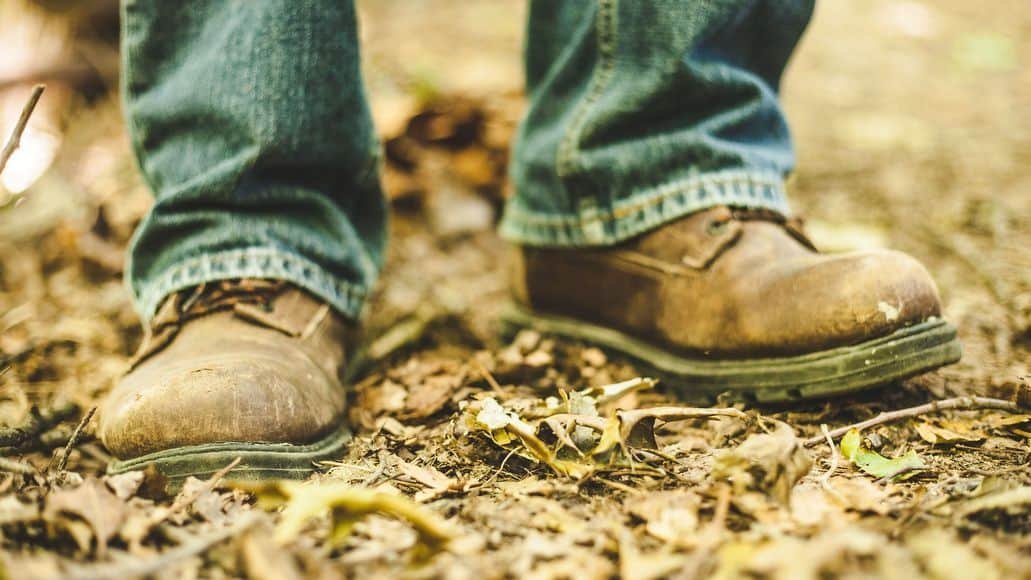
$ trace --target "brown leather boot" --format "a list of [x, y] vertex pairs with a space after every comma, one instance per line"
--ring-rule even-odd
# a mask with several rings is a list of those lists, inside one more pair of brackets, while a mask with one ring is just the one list
[[129, 371], [102, 405], [99, 432], [102, 441], [117, 459], [108, 469], [113, 473], [143, 468], [151, 464], [175, 482], [187, 476], [205, 477], [241, 457], [232, 477], [250, 479], [273, 478], [303, 478], [312, 472], [316, 460], [338, 458], [350, 436], [344, 417], [346, 396], [337, 374], [344, 365], [350, 327], [343, 318], [308, 293], [282, 281], [237, 280], [207, 284], [170, 296], [159, 310]]
[[959, 360], [962, 351], [954, 328], [940, 319], [941, 305], [934, 282], [922, 264], [903, 253], [879, 250], [837, 255], [819, 255], [797, 225], [772, 213], [718, 207], [701, 211], [614, 247], [582, 249], [520, 249], [514, 268], [514, 304], [504, 319], [514, 325], [589, 341], [643, 361], [689, 396], [732, 391], [763, 402], [827, 396], [859, 390], [917, 374]]

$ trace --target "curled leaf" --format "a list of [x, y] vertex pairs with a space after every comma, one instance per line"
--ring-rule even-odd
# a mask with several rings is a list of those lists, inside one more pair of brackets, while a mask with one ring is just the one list
[[889, 459], [864, 446], [860, 432], [856, 429], [851, 429], [842, 439], [840, 444], [842, 453], [846, 458], [865, 472], [880, 478], [890, 478], [911, 476], [914, 471], [926, 468], [924, 461], [912, 450], [900, 457]]
[[440, 549], [457, 536], [450, 526], [435, 513], [403, 496], [371, 489], [355, 487], [345, 483], [310, 485], [289, 481], [273, 481], [261, 484], [236, 483], [236, 487], [255, 494], [261, 507], [270, 509], [278, 505], [285, 504], [281, 520], [276, 532], [276, 540], [284, 544], [297, 538], [305, 524], [312, 518], [329, 513], [331, 518], [330, 539], [337, 544], [349, 536], [354, 524], [370, 514], [388, 515], [409, 523], [418, 534], [422, 543], [432, 549]]
[[491, 397], [465, 405], [463, 424], [467, 432], [477, 431], [486, 432], [494, 443], [532, 461], [546, 464], [559, 475], [582, 478], [598, 468], [616, 465], [632, 465], [629, 448], [657, 449], [654, 431], [656, 425], [676, 421], [724, 416], [745, 417], [744, 412], [731, 408], [660, 407], [618, 411], [611, 416], [603, 417], [598, 414], [597, 403], [611, 396], [616, 398], [632, 391], [653, 386], [656, 381], [642, 378], [606, 386], [595, 392], [588, 390], [569, 393], [561, 404], [556, 404], [551, 412], [536, 420], [524, 420], [517, 412], [506, 409]]

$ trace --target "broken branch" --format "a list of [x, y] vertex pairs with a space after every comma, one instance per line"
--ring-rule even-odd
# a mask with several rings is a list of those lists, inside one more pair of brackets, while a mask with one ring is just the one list
[[82, 419], [77, 426], [70, 437], [58, 465], [58, 472], [63, 472], [65, 470], [70, 453], [72, 449], [78, 440], [84, 428], [89, 422], [97, 410], [97, 406], [93, 406]]
[[5, 146], [0, 152], [0, 173], [2, 173], [15, 150], [19, 147], [22, 136], [29, 120], [45, 89], [45, 85], [36, 85], [23, 109], [19, 118]]
[[38, 436], [63, 421], [72, 417], [78, 410], [78, 405], [68, 404], [42, 413], [34, 406], [30, 411], [30, 417], [24, 424], [18, 427], [0, 429], [0, 447], [9, 447], [18, 446]]
[[853, 429], [862, 430], [875, 426], [915, 416], [947, 410], [961, 410], [992, 409], [1016, 412], [1020, 410], [1019, 406], [1014, 402], [995, 398], [975, 396], [966, 396], [934, 401], [925, 404], [893, 411], [882, 412], [875, 417], [867, 420], [831, 430], [828, 435], [822, 434], [811, 437], [804, 441], [804, 446], [810, 447], [826, 440], [826, 436], [836, 440]]

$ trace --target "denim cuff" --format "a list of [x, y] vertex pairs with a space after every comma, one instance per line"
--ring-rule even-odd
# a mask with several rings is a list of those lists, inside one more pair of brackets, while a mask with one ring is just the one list
[[726, 170], [719, 172], [700, 174], [634, 192], [604, 205], [591, 197], [581, 197], [577, 214], [565, 215], [535, 211], [521, 203], [524, 193], [532, 200], [548, 194], [544, 192], [519, 192], [507, 205], [500, 227], [500, 234], [510, 242], [532, 246], [575, 247], [612, 245], [643, 233], [696, 211], [722, 205], [769, 209], [786, 215], [790, 214], [782, 175], [745, 170]]
[[174, 292], [204, 283], [221, 280], [243, 278], [275, 279], [288, 281], [316, 295], [344, 316], [354, 320], [359, 318], [367, 293], [366, 289], [338, 279], [313, 262], [297, 255], [278, 249], [259, 247], [253, 247], [205, 254], [181, 261], [152, 280], [131, 289], [138, 310], [145, 322], [150, 320], [166, 297]]

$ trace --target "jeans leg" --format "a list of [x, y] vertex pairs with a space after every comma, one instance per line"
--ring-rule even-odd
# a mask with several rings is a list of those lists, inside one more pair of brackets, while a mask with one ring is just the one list
[[519, 132], [511, 172], [517, 193], [506, 208], [501, 234], [519, 244], [546, 246], [584, 246], [616, 243], [697, 210], [716, 205], [759, 207], [788, 213], [783, 181], [795, 162], [787, 125], [778, 102], [778, 85], [783, 68], [809, 20], [815, 0], [531, 0], [525, 65], [530, 106]]
[[359, 64], [356, 15], [351, 0], [193, 0], [187, 1], [123, 0], [123, 88], [128, 127], [142, 172], [157, 201], [134, 236], [126, 278], [144, 318], [149, 318], [169, 292], [217, 279], [252, 277], [284, 279], [311, 291], [345, 315], [356, 318], [381, 265], [386, 236], [386, 208], [378, 181], [379, 146], [365, 99]]

